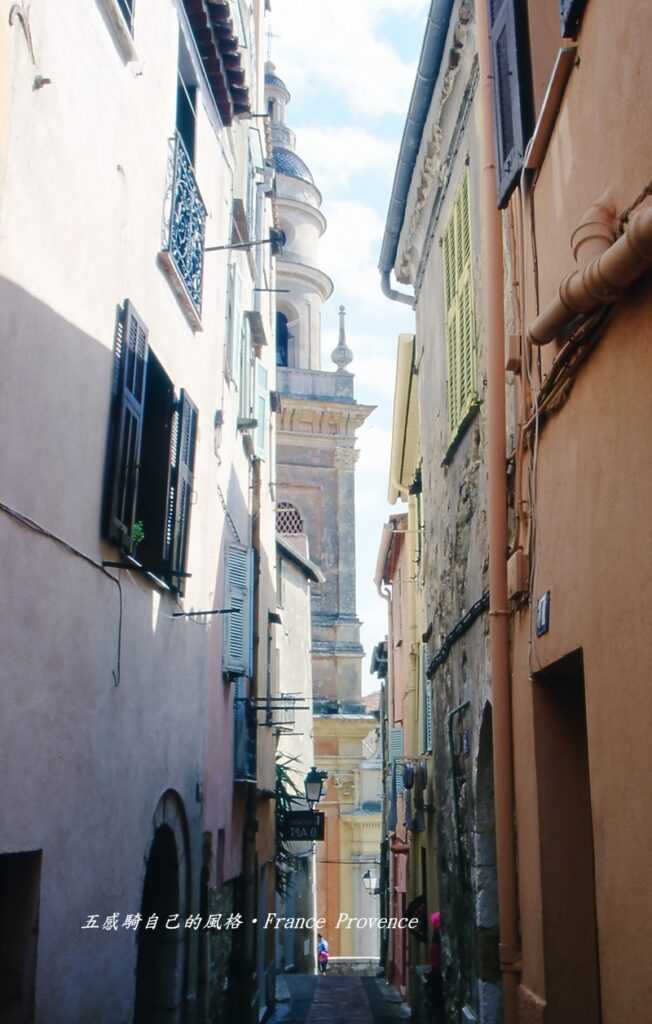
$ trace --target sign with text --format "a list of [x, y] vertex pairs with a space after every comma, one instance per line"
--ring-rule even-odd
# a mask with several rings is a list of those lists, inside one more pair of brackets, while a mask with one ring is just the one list
[[282, 838], [288, 841], [322, 841], [324, 837], [324, 823], [325, 815], [320, 812], [302, 810], [288, 812], [284, 820]]

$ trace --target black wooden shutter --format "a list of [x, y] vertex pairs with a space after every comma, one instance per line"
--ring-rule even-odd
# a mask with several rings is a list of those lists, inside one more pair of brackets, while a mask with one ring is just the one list
[[147, 343], [148, 331], [129, 300], [125, 302], [121, 331], [117, 333], [115, 351], [111, 464], [107, 497], [106, 535], [127, 551], [131, 550], [132, 529], [134, 524], [141, 450], [147, 369], [148, 347]]
[[561, 34], [565, 37], [576, 37], [579, 29], [579, 22], [587, 0], [560, 0]]
[[184, 578], [178, 574], [185, 572], [187, 553], [190, 511], [193, 488], [195, 451], [197, 430], [197, 410], [186, 392], [182, 390], [175, 414], [170, 449], [170, 487], [166, 527], [165, 545], [173, 584], [180, 594], [184, 592]]
[[498, 204], [500, 208], [505, 207], [513, 189], [517, 183], [532, 125], [531, 76], [527, 22], [527, 4], [520, 0], [490, 0], [491, 38], [496, 146]]

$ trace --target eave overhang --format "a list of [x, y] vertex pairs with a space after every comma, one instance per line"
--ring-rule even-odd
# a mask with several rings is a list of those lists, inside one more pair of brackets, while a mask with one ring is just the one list
[[231, 15], [231, 4], [225, 0], [183, 0], [184, 5], [202, 63], [221, 117], [225, 126], [230, 126], [235, 116], [247, 114], [251, 111], [250, 93], [242, 58], [242, 41], [238, 39], [234, 21]]

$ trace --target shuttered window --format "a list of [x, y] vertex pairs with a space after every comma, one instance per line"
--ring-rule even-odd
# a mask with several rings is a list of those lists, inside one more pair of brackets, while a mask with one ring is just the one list
[[465, 169], [464, 177], [455, 202], [448, 227], [443, 239], [443, 261], [447, 356], [448, 360], [448, 415], [450, 436], [452, 441], [471, 409], [477, 401], [476, 338], [473, 281], [469, 178], [468, 169]]
[[254, 447], [256, 456], [262, 459], [267, 457], [269, 426], [269, 401], [268, 372], [260, 360], [256, 358], [255, 365], [255, 379], [256, 383], [255, 396], [255, 406], [254, 413], [257, 423], [255, 430]]
[[580, 19], [586, 4], [586, 0], [560, 0], [561, 34], [565, 37], [576, 37], [578, 32]]
[[197, 410], [185, 391], [176, 402], [172, 383], [147, 341], [148, 331], [128, 300], [118, 324], [114, 358], [113, 397], [107, 458], [107, 485], [104, 504], [103, 536], [117, 543], [123, 554], [128, 554], [146, 571], [166, 582], [174, 589], [183, 592], [183, 575], [186, 570], [190, 509], [193, 490], [195, 450], [197, 433]]
[[239, 418], [248, 419], [256, 414], [253, 410], [254, 400], [252, 394], [252, 345], [250, 321], [246, 315], [241, 317], [240, 367], [237, 381], [238, 385]]
[[225, 565], [225, 588], [224, 607], [235, 610], [224, 615], [223, 652], [223, 671], [233, 675], [251, 675], [252, 663], [252, 601], [253, 553], [251, 548], [236, 544], [230, 544], [226, 546]]
[[228, 268], [227, 291], [227, 311], [225, 365], [225, 374], [229, 380], [237, 380], [241, 369], [242, 323], [242, 281], [240, 272], [236, 263], [231, 263]]
[[398, 796], [403, 790], [403, 727], [390, 727], [389, 732], [389, 757], [395, 790]]
[[184, 589], [184, 579], [182, 575], [186, 567], [191, 504], [193, 492], [195, 455], [197, 428], [197, 409], [183, 389], [174, 416], [174, 433], [170, 448], [170, 476], [167, 531], [169, 570], [175, 588], [183, 595]]
[[107, 509], [105, 517], [105, 535], [127, 551], [131, 551], [135, 515], [141, 452], [147, 371], [147, 329], [128, 299], [117, 327], [114, 360], [112, 415], [110, 444]]
[[523, 0], [490, 0], [491, 42], [492, 58], [498, 202], [500, 209], [505, 206], [513, 189], [517, 183], [532, 125], [531, 72], [529, 54], [527, 1]]

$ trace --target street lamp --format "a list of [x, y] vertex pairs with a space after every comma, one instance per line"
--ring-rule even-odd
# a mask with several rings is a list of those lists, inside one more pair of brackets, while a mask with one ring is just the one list
[[369, 895], [378, 895], [380, 891], [378, 887], [378, 880], [376, 876], [372, 874], [370, 869], [366, 869], [368, 870], [363, 874], [362, 879], [365, 889]]
[[320, 801], [323, 789], [323, 784], [327, 776], [327, 772], [319, 771], [313, 766], [305, 777], [305, 791], [306, 799], [311, 808]]

